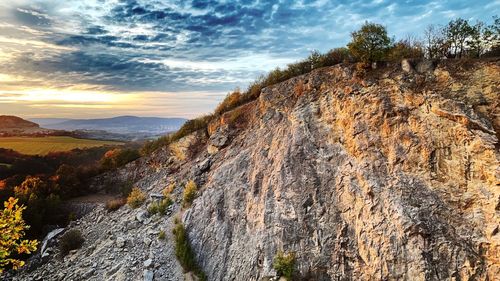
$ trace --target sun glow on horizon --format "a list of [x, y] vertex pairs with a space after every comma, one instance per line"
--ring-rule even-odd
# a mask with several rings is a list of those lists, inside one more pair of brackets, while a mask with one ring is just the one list
[[55, 89], [24, 89], [26, 90], [4, 91], [0, 94], [0, 101], [40, 102], [61, 103], [70, 103], [82, 105], [87, 104], [97, 104], [101, 103], [110, 104], [128, 103], [138, 98], [137, 94], [122, 93], [88, 90]]

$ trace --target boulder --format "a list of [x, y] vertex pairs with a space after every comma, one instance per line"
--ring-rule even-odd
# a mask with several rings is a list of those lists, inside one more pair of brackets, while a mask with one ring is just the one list
[[403, 59], [401, 62], [401, 67], [404, 72], [409, 72], [413, 71], [413, 68], [411, 63], [410, 60], [406, 59]]
[[118, 248], [122, 248], [124, 247], [126, 242], [125, 238], [121, 237], [118, 237], [116, 240], [116, 245]]
[[143, 273], [143, 280], [146, 281], [153, 281], [154, 277], [154, 272], [151, 270], [144, 270]]
[[229, 132], [228, 125], [224, 125], [219, 127], [218, 127], [214, 133], [210, 136], [209, 141], [209, 145], [211, 145], [217, 148], [221, 148], [227, 145], [228, 144], [229, 136], [228, 137]]
[[152, 267], [153, 263], [153, 260], [151, 259], [147, 259], [147, 260], [143, 262], [143, 266], [146, 268], [148, 268]]

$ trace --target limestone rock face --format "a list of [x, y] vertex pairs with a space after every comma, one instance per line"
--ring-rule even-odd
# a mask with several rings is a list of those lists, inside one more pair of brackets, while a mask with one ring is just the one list
[[440, 65], [434, 70], [427, 64], [417, 68], [423, 74], [381, 70], [369, 77], [358, 78], [349, 67], [340, 66], [318, 70], [265, 89], [256, 103], [254, 118], [229, 146], [219, 151], [214, 160], [201, 195], [184, 215], [191, 241], [201, 265], [211, 280], [260, 280], [274, 275], [272, 259], [279, 250], [296, 252], [299, 280], [467, 280], [494, 280], [500, 276], [500, 205], [498, 133], [500, 128], [499, 116], [500, 68], [498, 62], [475, 64], [466, 68], [459, 65]]
[[[499, 61], [451, 62], [418, 66], [414, 71], [403, 71], [400, 67], [385, 66], [369, 71], [361, 78], [353, 66], [340, 65], [321, 69], [264, 89], [258, 100], [226, 114], [245, 118], [229, 118], [212, 122], [208, 131], [210, 137], [201, 142], [195, 140], [205, 134], [188, 136], [168, 149], [162, 148], [146, 158], [140, 159], [106, 177], [134, 179], [135, 185], [149, 194], [158, 194], [172, 182], [177, 186], [171, 195], [174, 203], [164, 217], [146, 214], [148, 202], [135, 211], [126, 206], [108, 214], [101, 206], [75, 222], [86, 240], [83, 247], [62, 260], [53, 258], [35, 270], [18, 274], [13, 280], [164, 280], [194, 280], [194, 274], [184, 272], [176, 259], [171, 231], [177, 214], [182, 218], [199, 265], [210, 280], [279, 280], [272, 264], [277, 251], [296, 252], [296, 280], [497, 280], [500, 275], [500, 106], [500, 65]], [[186, 211], [181, 208], [182, 188], [189, 179], [199, 184], [198, 196]], [[191, 150], [188, 143], [204, 144], [206, 149]], [[156, 237], [163, 230], [168, 236], [164, 242]]]

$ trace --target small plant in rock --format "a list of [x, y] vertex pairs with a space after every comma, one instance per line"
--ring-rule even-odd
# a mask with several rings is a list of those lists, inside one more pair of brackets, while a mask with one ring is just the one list
[[286, 254], [284, 252], [280, 251], [279, 251], [275, 257], [273, 263], [273, 267], [276, 271], [278, 275], [287, 279], [288, 280], [292, 280], [292, 277], [295, 270], [295, 253], [291, 252]]
[[178, 260], [181, 265], [185, 271], [190, 271], [194, 273], [200, 280], [206, 280], [206, 276], [204, 272], [200, 268], [197, 263], [195, 256], [190, 244], [187, 233], [186, 229], [182, 223], [177, 223], [173, 230], [174, 237], [175, 241], [175, 253]]
[[197, 187], [196, 183], [192, 180], [190, 180], [186, 185], [184, 190], [183, 197], [183, 206], [185, 207], [189, 207], [195, 198], [196, 196], [197, 191]]
[[157, 214], [157, 213], [162, 216], [165, 215], [167, 208], [173, 203], [169, 196], [168, 198], [162, 199], [164, 200], [154, 202], [150, 204], [148, 208], [148, 212], [152, 215]]
[[62, 235], [59, 242], [59, 248], [60, 252], [63, 257], [69, 253], [72, 250], [80, 248], [84, 242], [85, 241], [80, 231], [76, 229], [71, 229]]
[[174, 224], [179, 224], [181, 222], [179, 216], [178, 215], [174, 217]]
[[164, 240], [166, 239], [166, 235], [165, 231], [161, 230], [158, 235], [158, 239], [160, 240]]
[[140, 188], [134, 187], [136, 188], [133, 188], [127, 199], [127, 203], [130, 207], [134, 208], [138, 208], [139, 207], [145, 202], [146, 198], [146, 196], [144, 192], [139, 189]]
[[108, 212], [116, 211], [117, 210], [124, 205], [125, 205], [126, 201], [126, 199], [124, 198], [115, 198], [117, 199], [112, 199], [106, 202], [106, 203], [105, 207]]
[[165, 197], [169, 197], [174, 190], [175, 190], [176, 186], [175, 182], [173, 182], [167, 186], [162, 192]]

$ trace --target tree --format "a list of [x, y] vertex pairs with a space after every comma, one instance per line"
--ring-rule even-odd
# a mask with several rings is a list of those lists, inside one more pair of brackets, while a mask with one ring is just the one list
[[388, 52], [387, 56], [388, 60], [393, 61], [398, 61], [405, 58], [420, 58], [424, 56], [424, 52], [421, 44], [416, 38], [411, 36], [407, 36], [407, 38], [403, 40], [398, 41], [392, 46]]
[[361, 28], [360, 30], [356, 31], [351, 34], [352, 40], [348, 45], [348, 48], [352, 55], [363, 62], [374, 62], [385, 58], [386, 53], [391, 44], [391, 41], [387, 34], [387, 31], [385, 27], [379, 24], [372, 23], [366, 22]]
[[9, 257], [14, 254], [29, 254], [34, 251], [35, 251], [38, 243], [36, 240], [22, 240], [25, 234], [25, 230], [29, 228], [22, 219], [22, 213], [25, 208], [26, 207], [17, 205], [17, 199], [10, 197], [4, 204], [4, 208], [0, 215], [0, 273], [2, 273], [5, 268], [10, 265], [14, 270], [24, 265], [24, 261]]
[[425, 43], [426, 54], [429, 59], [433, 59], [445, 57], [448, 51], [448, 43], [446, 39], [445, 33], [445, 29], [441, 27], [433, 25], [428, 25], [424, 31], [424, 45]]
[[473, 26], [471, 26], [470, 36], [466, 42], [470, 56], [476, 57], [480, 57], [487, 47], [487, 41], [490, 36], [490, 32], [483, 22], [479, 21]]
[[466, 44], [467, 39], [471, 36], [473, 32], [473, 28], [469, 25], [468, 21], [461, 18], [459, 18], [449, 22], [445, 30], [446, 30], [447, 41], [449, 42], [451, 48], [450, 49], [451, 54], [450, 55], [456, 58], [461, 58], [463, 55], [465, 50]]
[[493, 23], [485, 28], [483, 34], [483, 39], [484, 39], [486, 43], [486, 47], [488, 55], [492, 56], [496, 56], [500, 55], [500, 19], [498, 16], [494, 16], [493, 19]]

